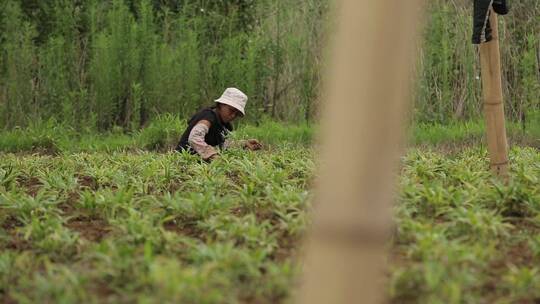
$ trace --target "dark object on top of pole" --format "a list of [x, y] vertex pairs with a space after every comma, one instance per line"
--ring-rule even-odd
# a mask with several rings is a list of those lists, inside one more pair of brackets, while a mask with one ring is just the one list
[[491, 41], [493, 37], [492, 36], [492, 30], [490, 22], [491, 9], [500, 15], [504, 15], [508, 14], [509, 10], [509, 6], [506, 0], [475, 0], [474, 3], [473, 26], [473, 35], [472, 40], [473, 44], [479, 44]]
[[508, 180], [509, 161], [504, 109], [502, 89], [501, 64], [499, 45], [497, 14], [492, 13], [505, 14], [509, 11], [506, 0], [474, 0], [474, 28], [472, 40], [474, 44], [479, 44], [484, 102], [484, 110], [486, 122], [486, 127], [488, 148], [490, 159], [490, 166], [493, 173], [504, 180]]

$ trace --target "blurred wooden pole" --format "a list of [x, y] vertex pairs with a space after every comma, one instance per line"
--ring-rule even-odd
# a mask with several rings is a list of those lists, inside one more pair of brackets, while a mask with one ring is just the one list
[[508, 169], [509, 165], [507, 140], [505, 124], [505, 118], [502, 88], [501, 69], [501, 65], [499, 45], [498, 24], [497, 14], [491, 11], [490, 22], [493, 38], [490, 42], [484, 43], [479, 45], [482, 77], [484, 101], [484, 110], [486, 123], [488, 147], [491, 163], [491, 169], [495, 175], [504, 179], [508, 179]]
[[343, 0], [338, 3], [339, 24], [334, 49], [331, 76], [326, 82], [328, 88], [324, 95], [322, 145], [319, 177], [317, 184], [313, 229], [307, 242], [307, 254], [304, 266], [305, 273], [299, 297], [300, 303], [380, 303], [384, 301], [385, 266], [387, 237], [391, 226], [391, 209], [396, 171], [401, 150], [401, 142], [405, 133], [404, 119], [409, 110], [410, 88], [419, 25], [423, 10], [423, 0]]

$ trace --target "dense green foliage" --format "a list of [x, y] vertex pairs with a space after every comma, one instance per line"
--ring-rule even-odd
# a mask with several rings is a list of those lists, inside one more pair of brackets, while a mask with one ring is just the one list
[[[466, 119], [479, 116], [482, 108], [481, 74], [477, 48], [471, 44], [472, 26], [472, 0], [434, 0], [429, 2], [429, 10], [423, 45], [419, 62], [419, 77], [416, 95], [416, 106], [415, 113], [419, 121], [428, 122], [447, 122], [458, 119]], [[499, 18], [499, 26], [501, 50], [503, 89], [507, 113], [510, 119], [517, 121], [528, 121], [527, 115], [540, 108], [540, 2], [536, 0], [510, 1], [511, 10], [510, 14]]]
[[[263, 115], [290, 121], [308, 121], [317, 117], [317, 102], [321, 85], [322, 55], [326, 48], [332, 22], [328, 0], [293, 1], [289, 0], [166, 1], [148, 0], [72, 1], [64, 0], [0, 0], [0, 127], [10, 128], [52, 118], [81, 130], [88, 127], [104, 131], [119, 126], [125, 130], [135, 130], [145, 125], [159, 113], [170, 113], [186, 117], [203, 105], [208, 105], [228, 86], [237, 86], [250, 96], [248, 120], [259, 121]], [[415, 115], [421, 122], [446, 122], [456, 119], [479, 118], [481, 109], [478, 58], [474, 46], [470, 44], [471, 3], [467, 0], [431, 0], [421, 57], [416, 95], [417, 104]], [[539, 109], [540, 84], [540, 3], [535, 0], [514, 1], [512, 13], [501, 20], [504, 87], [509, 117], [515, 120], [528, 120], [528, 112]]]
[[158, 113], [170, 113], [188, 116], [203, 105], [208, 105], [221, 94], [225, 87], [237, 86], [250, 95], [250, 118], [258, 120], [262, 114], [289, 119], [310, 119], [319, 76], [320, 36], [325, 23], [321, 13], [327, 10], [326, 1], [261, 1], [243, 0], [213, 1], [153, 1], [149, 0], [75, 1], [62, 0], [34, 1], [1, 0], [0, 6], [0, 126], [7, 127], [25, 125], [36, 120], [53, 117], [80, 129], [88, 126], [102, 130], [111, 130], [115, 125], [127, 130], [133, 130], [143, 126]]

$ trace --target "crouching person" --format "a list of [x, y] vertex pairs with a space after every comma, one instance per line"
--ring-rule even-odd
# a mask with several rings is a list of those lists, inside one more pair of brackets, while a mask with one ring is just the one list
[[231, 124], [236, 118], [245, 116], [245, 108], [248, 98], [244, 93], [235, 88], [228, 88], [219, 99], [215, 100], [216, 105], [202, 110], [197, 113], [189, 120], [187, 128], [183, 134], [175, 151], [189, 151], [190, 153], [197, 154], [205, 161], [211, 161], [219, 156], [219, 149], [225, 149], [229, 147], [236, 146], [251, 150], [257, 150], [261, 149], [261, 145], [257, 140], [253, 139], [242, 141], [233, 141], [227, 140], [228, 134], [234, 130]]

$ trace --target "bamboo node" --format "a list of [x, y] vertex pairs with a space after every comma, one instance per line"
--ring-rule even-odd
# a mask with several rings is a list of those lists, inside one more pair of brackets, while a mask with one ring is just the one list
[[499, 102], [484, 102], [484, 105], [487, 106], [496, 106], [501, 105], [504, 103], [501, 101]]
[[374, 244], [385, 244], [391, 233], [383, 229], [364, 226], [352, 227], [354, 226], [344, 227], [339, 227], [323, 226], [325, 227], [314, 228], [313, 238], [331, 242], [333, 243], [352, 244], [365, 243]]

